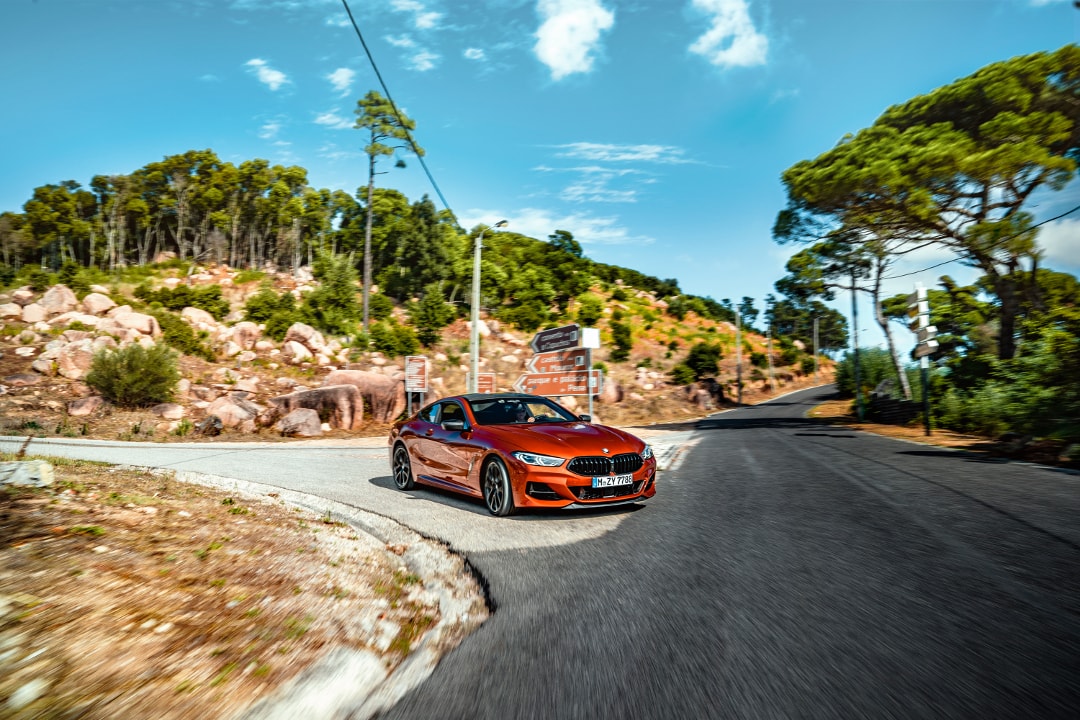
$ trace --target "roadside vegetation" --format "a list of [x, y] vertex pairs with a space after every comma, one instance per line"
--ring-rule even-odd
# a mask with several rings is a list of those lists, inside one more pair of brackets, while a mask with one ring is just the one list
[[[1075, 194], [1080, 145], [1080, 47], [1074, 44], [989, 65], [978, 72], [886, 110], [871, 126], [848, 136], [816, 158], [796, 163], [782, 175], [789, 201], [773, 227], [776, 241], [801, 245], [786, 265], [788, 274], [775, 285], [780, 292], [803, 303], [858, 291], [871, 297], [887, 349], [861, 348], [862, 393], [872, 391], [882, 379], [891, 379], [898, 397], [921, 400], [916, 364], [898, 353], [894, 334], [907, 320], [907, 293], [886, 297], [883, 284], [922, 266], [915, 253], [930, 249], [981, 271], [976, 281], [963, 287], [946, 274], [929, 290], [930, 324], [937, 328], [939, 346], [932, 356], [930, 394], [935, 426], [992, 437], [1006, 434], [1054, 439], [1066, 447], [1080, 442], [1080, 285], [1074, 276], [1044, 267], [1046, 257], [1038, 241], [1041, 225], [1080, 211]], [[845, 394], [855, 394], [853, 359], [847, 356], [838, 368], [838, 381]], [[1032, 210], [1037, 204], [1045, 221], [1036, 224]], [[926, 270], [949, 264], [938, 261]]]

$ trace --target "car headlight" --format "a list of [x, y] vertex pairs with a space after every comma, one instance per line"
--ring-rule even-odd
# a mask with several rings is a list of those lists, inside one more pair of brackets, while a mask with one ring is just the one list
[[525, 452], [514, 452], [513, 456], [517, 459], [526, 464], [530, 465], [546, 467], [556, 467], [561, 465], [565, 461], [561, 458]]
[[641, 456], [643, 460], [647, 460], [653, 457], [653, 451], [650, 445], [646, 444], [642, 452], [641, 451]]

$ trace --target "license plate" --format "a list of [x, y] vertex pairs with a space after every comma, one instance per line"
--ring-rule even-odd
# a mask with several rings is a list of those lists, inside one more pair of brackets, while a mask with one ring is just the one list
[[628, 485], [633, 483], [632, 473], [612, 476], [596, 477], [592, 477], [592, 488], [603, 488], [624, 485]]

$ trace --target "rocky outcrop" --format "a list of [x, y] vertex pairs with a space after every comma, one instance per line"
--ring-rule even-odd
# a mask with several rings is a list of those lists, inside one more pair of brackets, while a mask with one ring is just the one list
[[87, 295], [83, 298], [82, 306], [85, 313], [91, 315], [101, 315], [111, 310], [116, 307], [116, 303], [106, 295], [95, 292]]
[[358, 430], [362, 426], [364, 402], [359, 390], [354, 385], [344, 384], [299, 391], [270, 399], [271, 410], [260, 420], [265, 424], [271, 424], [295, 410], [304, 408], [314, 410], [334, 428], [349, 430]]
[[232, 340], [244, 350], [249, 350], [256, 349], [256, 345], [261, 337], [261, 332], [258, 325], [249, 321], [244, 321], [236, 324], [233, 328]]
[[64, 285], [58, 284], [48, 289], [44, 294], [39, 304], [45, 309], [48, 315], [57, 315], [72, 311], [79, 307], [79, 303], [73, 291]]
[[405, 408], [405, 400], [404, 379], [391, 377], [378, 373], [354, 370], [337, 370], [329, 373], [324, 381], [323, 386], [347, 384], [356, 387], [363, 398], [371, 419], [380, 423], [390, 422], [397, 418]]
[[299, 408], [290, 412], [275, 425], [274, 429], [280, 432], [282, 436], [303, 438], [308, 437], [318, 437], [322, 435], [322, 426], [318, 411], [308, 408]]
[[290, 326], [286, 333], [284, 340], [286, 344], [291, 341], [299, 343], [309, 350], [312, 355], [323, 352], [326, 348], [327, 344], [323, 335], [309, 325], [297, 322]]
[[67, 406], [67, 411], [70, 416], [75, 417], [84, 417], [92, 414], [104, 406], [104, 401], [101, 397], [95, 396], [91, 396], [71, 401]]
[[221, 422], [224, 428], [236, 429], [245, 432], [253, 432], [256, 428], [256, 418], [266, 409], [249, 401], [231, 396], [224, 396], [213, 401], [206, 409], [207, 415], [217, 417]]
[[95, 351], [93, 340], [85, 339], [75, 342], [69, 343], [60, 348], [55, 359], [58, 373], [64, 377], [74, 380], [80, 380], [89, 372]]

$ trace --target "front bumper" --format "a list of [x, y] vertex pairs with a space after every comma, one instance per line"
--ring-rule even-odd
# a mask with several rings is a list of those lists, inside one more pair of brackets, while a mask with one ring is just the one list
[[592, 508], [625, 504], [653, 497], [655, 493], [656, 469], [655, 459], [649, 458], [633, 475], [632, 484], [605, 488], [591, 488], [591, 478], [568, 472], [565, 467], [547, 468], [527, 465], [516, 460], [509, 463], [516, 506], [539, 508]]

